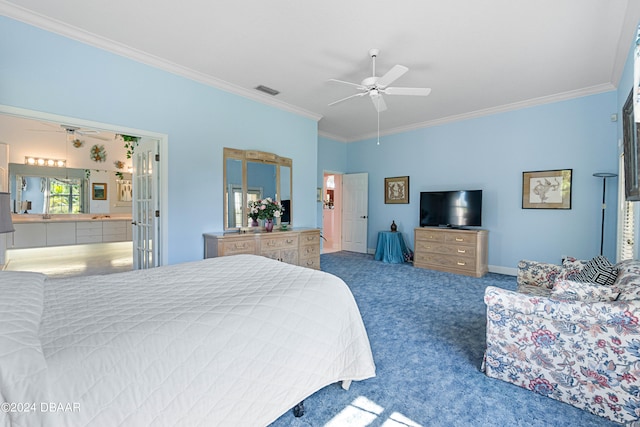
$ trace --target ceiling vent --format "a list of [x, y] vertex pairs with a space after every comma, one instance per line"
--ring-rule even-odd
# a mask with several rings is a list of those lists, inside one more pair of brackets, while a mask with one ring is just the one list
[[255, 89], [263, 92], [270, 95], [274, 96], [280, 93], [280, 92], [276, 90], [263, 85], [258, 85], [260, 86], [255, 87]]

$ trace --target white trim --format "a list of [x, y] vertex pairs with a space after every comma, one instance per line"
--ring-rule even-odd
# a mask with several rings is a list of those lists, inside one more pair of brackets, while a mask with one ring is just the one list
[[14, 107], [0, 104], [0, 114], [4, 114], [24, 118], [51, 122], [55, 123], [107, 131], [115, 133], [136, 135], [159, 140], [160, 158], [160, 184], [161, 204], [160, 226], [161, 230], [160, 243], [160, 265], [164, 265], [168, 264], [168, 226], [169, 222], [168, 183], [168, 135], [159, 133], [116, 125], [75, 118], [43, 112]]
[[194, 81], [226, 91], [273, 107], [318, 121], [322, 118], [322, 115], [309, 111], [274, 98], [257, 91], [247, 89], [166, 60], [112, 40], [99, 36], [76, 27], [10, 3], [0, 0], [0, 14], [22, 22], [63, 36], [115, 54]]
[[[513, 111], [520, 109], [557, 102], [608, 92], [617, 89], [612, 84], [608, 83], [577, 90], [551, 95], [499, 106], [441, 118], [433, 120], [390, 129], [380, 133], [380, 136], [386, 136], [450, 123]], [[377, 132], [373, 132], [346, 139], [346, 142], [355, 142], [377, 137]]]
[[350, 140], [341, 136], [340, 136], [323, 131], [318, 130], [318, 136], [324, 137], [335, 141], [345, 143], [352, 142], [354, 142]]
[[494, 273], [513, 276], [517, 276], [517, 268], [505, 267], [489, 265], [488, 268], [489, 272]]

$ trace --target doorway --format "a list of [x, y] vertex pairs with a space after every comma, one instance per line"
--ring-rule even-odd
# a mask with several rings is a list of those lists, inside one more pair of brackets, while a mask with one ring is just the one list
[[[153, 245], [155, 252], [153, 259], [153, 266], [168, 264], [167, 242], [168, 236], [168, 215], [159, 213], [168, 211], [168, 201], [166, 196], [168, 191], [168, 178], [166, 173], [168, 161], [168, 139], [167, 135], [155, 133], [137, 129], [90, 121], [69, 117], [18, 108], [4, 105], [0, 105], [0, 114], [9, 117], [75, 126], [107, 132], [130, 135], [137, 135], [144, 139], [155, 140], [159, 152], [157, 166], [154, 171], [157, 176], [157, 190], [159, 194], [164, 195], [160, 199], [155, 218], [157, 222], [157, 237]], [[12, 141], [2, 141], [10, 143]]]
[[323, 177], [322, 206], [322, 218], [323, 222], [322, 227], [324, 240], [323, 241], [323, 253], [337, 252], [342, 250], [341, 244], [342, 230], [342, 174], [329, 172], [325, 172]]

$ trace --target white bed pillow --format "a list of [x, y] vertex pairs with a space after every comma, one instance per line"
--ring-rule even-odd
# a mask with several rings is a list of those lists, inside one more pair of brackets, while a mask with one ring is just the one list
[[43, 308], [44, 285], [46, 276], [41, 273], [0, 271], [0, 396], [7, 403], [23, 404], [29, 402], [37, 404], [36, 412], [17, 411], [8, 413], [14, 425], [38, 425], [34, 418], [39, 417], [40, 403], [46, 402], [47, 390], [46, 372], [47, 366], [38, 334]]

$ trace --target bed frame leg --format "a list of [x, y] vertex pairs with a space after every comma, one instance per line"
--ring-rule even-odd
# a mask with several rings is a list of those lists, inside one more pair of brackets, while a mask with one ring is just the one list
[[303, 416], [305, 411], [304, 408], [304, 401], [301, 401], [301, 402], [292, 408], [294, 417], [301, 417]]

